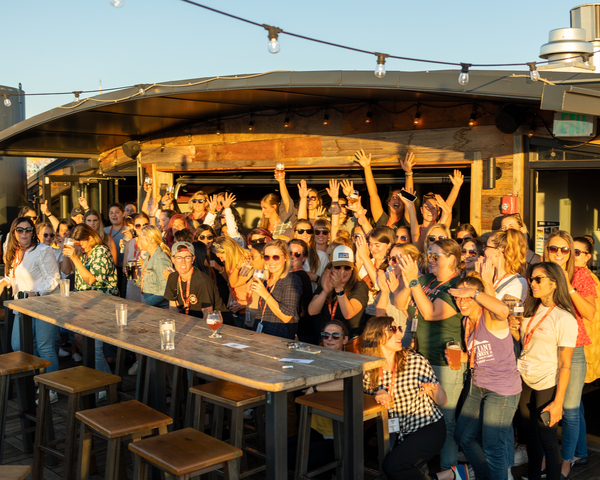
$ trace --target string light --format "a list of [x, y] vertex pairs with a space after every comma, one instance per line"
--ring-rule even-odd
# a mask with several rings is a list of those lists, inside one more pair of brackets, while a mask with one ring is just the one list
[[477, 117], [475, 109], [476, 107], [474, 104], [473, 108], [468, 124], [469, 127], [473, 127], [475, 124], [476, 119]]
[[533, 81], [537, 81], [540, 79], [540, 75], [538, 71], [536, 66], [536, 62], [529, 62], [527, 64], [530, 70], [530, 79]]
[[323, 124], [325, 125], [329, 125], [329, 115], [327, 114], [325, 114], [323, 120]]
[[262, 26], [268, 31], [268, 35], [269, 41], [268, 46], [268, 50], [270, 53], [275, 54], [279, 52], [281, 47], [278, 39], [278, 34], [284, 31], [279, 28], [264, 24]]
[[80, 95], [84, 92], [80, 91], [73, 91], [72, 93], [74, 94], [75, 98], [75, 102], [79, 102], [80, 98]]
[[528, 136], [530, 138], [534, 136], [535, 130], [536, 129], [535, 125], [531, 124], [529, 129]]
[[421, 116], [419, 112], [419, 104], [417, 104], [417, 110], [414, 116], [413, 120], [413, 124], [415, 125], [419, 125], [420, 123], [420, 118]]
[[290, 126], [290, 119], [289, 114], [287, 114], [284, 120], [284, 128], [289, 128]]
[[221, 135], [220, 121], [217, 121], [216, 135]]
[[469, 80], [469, 67], [473, 65], [466, 63], [461, 63], [461, 72], [458, 78], [458, 82], [459, 84], [464, 86], [468, 84]]
[[368, 111], [366, 115], [365, 123], [369, 124], [370, 122], [371, 124], [372, 116], [372, 112], [370, 111]]
[[389, 56], [386, 54], [376, 53], [377, 57], [377, 64], [374, 73], [375, 76], [379, 78], [383, 78], [386, 74], [386, 69], [385, 65], [386, 59]]
[[249, 131], [253, 131], [254, 129], [254, 124], [252, 115], [251, 114], [250, 120], [248, 124], [248, 129]]
[[161, 143], [161, 152], [164, 152], [165, 147], [165, 143], [164, 138]]
[[138, 93], [140, 96], [145, 94], [145, 90], [143, 85], [141, 84], [136, 85], [134, 86], [138, 89]]
[[3, 95], [4, 99], [4, 104], [6, 107], [10, 107], [12, 103], [8, 96], [8, 95], [5, 94]]

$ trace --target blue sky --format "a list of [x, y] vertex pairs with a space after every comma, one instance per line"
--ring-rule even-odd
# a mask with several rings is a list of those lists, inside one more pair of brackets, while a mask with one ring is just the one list
[[[267, 32], [260, 28], [209, 12], [178, 0], [125, 0], [124, 8], [116, 9], [106, 0], [23, 0], [2, 3], [2, 64], [0, 84], [15, 87], [21, 82], [26, 93], [63, 92], [97, 89], [101, 80], [103, 89], [139, 84], [221, 75], [254, 73], [275, 70], [374, 70], [375, 57], [324, 46], [282, 35], [280, 53], [273, 55], [267, 51]], [[537, 61], [541, 44], [547, 43], [550, 29], [570, 26], [570, 9], [579, 4], [559, 0], [495, 1], [483, 0], [431, 1], [280, 0], [197, 0], [207, 5], [257, 22], [270, 24], [291, 32], [360, 48], [397, 55], [456, 62], [483, 63], [513, 63]], [[73, 100], [73, 94], [63, 96], [44, 96], [26, 97], [26, 113], [28, 118]], [[436, 70], [444, 67], [388, 59], [387, 70]]]

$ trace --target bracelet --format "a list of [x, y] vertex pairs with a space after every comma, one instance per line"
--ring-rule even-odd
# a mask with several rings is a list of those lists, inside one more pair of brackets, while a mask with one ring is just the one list
[[410, 173], [405, 172], [405, 176], [413, 176], [413, 173], [412, 172]]
[[571, 295], [577, 291], [577, 290], [578, 289], [574, 288], [568, 292], [570, 295]]
[[476, 300], [476, 297], [482, 292], [480, 292], [477, 290], [474, 294], [472, 298], [474, 299], [472, 300]]
[[318, 276], [317, 277], [314, 282], [318, 284], [321, 278], [322, 277]]

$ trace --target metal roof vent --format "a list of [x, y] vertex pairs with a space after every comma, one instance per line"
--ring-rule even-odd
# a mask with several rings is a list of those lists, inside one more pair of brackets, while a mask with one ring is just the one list
[[548, 64], [538, 66], [538, 70], [555, 71], [584, 72], [594, 71], [593, 69], [583, 57], [591, 56], [593, 52], [593, 45], [585, 40], [586, 36], [586, 31], [581, 28], [561, 28], [549, 31], [549, 42], [541, 47], [540, 52], [540, 57], [552, 61]]
[[593, 66], [596, 73], [600, 73], [600, 4], [596, 3], [594, 4], [587, 4], [578, 6], [571, 9], [571, 27], [577, 28], [581, 28], [585, 30], [585, 40], [593, 45], [593, 54], [590, 58], [590, 65]]

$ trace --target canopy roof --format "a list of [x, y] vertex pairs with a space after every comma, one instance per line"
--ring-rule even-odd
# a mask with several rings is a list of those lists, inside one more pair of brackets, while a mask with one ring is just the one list
[[56, 108], [26, 120], [0, 132], [0, 156], [32, 156], [74, 158], [95, 157], [130, 140], [144, 141], [176, 129], [217, 119], [276, 109], [335, 106], [396, 101], [437, 102], [473, 102], [490, 101], [525, 104], [546, 109], [572, 111], [580, 113], [600, 114], [600, 89], [596, 86], [600, 76], [588, 73], [541, 72], [550, 83], [530, 81], [528, 72], [486, 71], [471, 71], [469, 85], [461, 86], [457, 80], [459, 71], [447, 71], [390, 72], [382, 79], [376, 78], [371, 71], [348, 71], [278, 72], [177, 81], [145, 86], [146, 92], [142, 96], [135, 87], [104, 94]]

